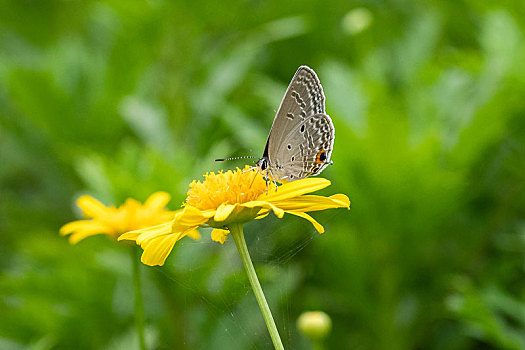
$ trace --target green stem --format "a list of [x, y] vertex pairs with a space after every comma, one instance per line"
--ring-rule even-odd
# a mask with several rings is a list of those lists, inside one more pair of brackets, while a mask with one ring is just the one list
[[324, 347], [321, 340], [312, 340], [313, 350], [324, 350]]
[[229, 228], [244, 266], [246, 272], [260, 308], [275, 348], [279, 350], [284, 350], [284, 348], [281, 340], [274, 320], [258, 279], [248, 251], [244, 236], [242, 224], [232, 224]]
[[135, 324], [139, 340], [139, 345], [141, 350], [147, 350], [146, 346], [144, 332], [145, 321], [141, 279], [140, 269], [141, 265], [140, 258], [140, 251], [134, 245], [131, 249], [131, 254], [133, 270], [134, 298], [134, 312]]

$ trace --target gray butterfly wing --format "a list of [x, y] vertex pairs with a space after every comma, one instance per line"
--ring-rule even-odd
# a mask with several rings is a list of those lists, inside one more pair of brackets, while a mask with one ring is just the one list
[[291, 81], [280, 105], [270, 131], [263, 157], [268, 157], [271, 163], [275, 154], [282, 143], [284, 138], [291, 134], [293, 129], [303, 121], [312, 115], [325, 112], [325, 99], [322, 87], [316, 73], [310, 68], [306, 66], [300, 66]]
[[331, 163], [330, 159], [332, 153], [335, 136], [335, 130], [331, 118], [327, 115], [322, 113], [307, 117], [293, 128], [282, 140], [271, 160], [271, 169], [275, 177], [280, 180], [292, 181], [304, 178], [313, 175], [318, 175], [327, 165]]

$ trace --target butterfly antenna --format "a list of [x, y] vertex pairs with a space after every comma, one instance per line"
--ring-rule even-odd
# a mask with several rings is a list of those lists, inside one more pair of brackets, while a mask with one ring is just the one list
[[241, 157], [237, 157], [223, 158], [215, 159], [216, 162], [223, 161], [235, 160], [240, 159], [256, 159], [260, 157], [250, 156], [239, 156]]

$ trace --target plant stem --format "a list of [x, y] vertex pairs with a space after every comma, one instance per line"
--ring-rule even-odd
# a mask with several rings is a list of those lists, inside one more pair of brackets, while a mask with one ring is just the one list
[[324, 350], [324, 345], [323, 347], [322, 341], [318, 340], [314, 340], [312, 341], [313, 349], [314, 350]]
[[281, 340], [274, 320], [267, 302], [264, 295], [249, 254], [244, 236], [242, 224], [232, 224], [229, 228], [244, 266], [246, 272], [260, 308], [271, 337], [275, 349], [284, 350], [284, 348]]
[[147, 350], [146, 346], [144, 332], [145, 321], [141, 279], [140, 269], [141, 265], [140, 258], [140, 251], [134, 245], [131, 249], [131, 254], [133, 270], [134, 298], [134, 314], [135, 324], [139, 340], [139, 346], [141, 350]]

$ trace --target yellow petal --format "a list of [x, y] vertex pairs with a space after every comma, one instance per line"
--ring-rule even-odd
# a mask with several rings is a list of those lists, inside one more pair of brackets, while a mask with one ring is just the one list
[[211, 234], [211, 236], [212, 240], [218, 242], [222, 244], [225, 242], [227, 236], [230, 232], [227, 230], [220, 229], [214, 228]]
[[232, 205], [230, 204], [222, 203], [217, 209], [214, 218], [215, 221], [220, 222], [225, 221], [236, 208], [237, 204]]
[[134, 240], [141, 246], [144, 251], [142, 255], [141, 260], [144, 264], [152, 266], [157, 265], [163, 265], [166, 259], [176, 242], [187, 235], [195, 239], [199, 239], [200, 235], [194, 227], [181, 232], [172, 232], [172, 223], [165, 223], [163, 224], [139, 230], [128, 232], [120, 236], [117, 240]]
[[75, 244], [84, 239], [91, 236], [103, 234], [107, 234], [105, 232], [101, 232], [99, 231], [95, 232], [83, 231], [76, 231], [69, 236], [69, 241], [71, 244]]
[[264, 209], [260, 211], [259, 212], [256, 218], [254, 219], [260, 219], [264, 218], [269, 215], [270, 210]]
[[196, 229], [192, 229], [194, 230], [190, 230], [187, 234], [187, 236], [195, 240], [200, 240], [201, 238], [201, 236], [198, 230]]
[[159, 265], [163, 265], [167, 257], [173, 248], [176, 242], [181, 238], [181, 234], [170, 234], [163, 236], [157, 237], [148, 242], [147, 246], [143, 247], [144, 251], [141, 257], [141, 261], [145, 264], [151, 266]]
[[245, 203], [241, 204], [241, 206], [249, 208], [260, 207], [260, 208], [271, 209], [275, 214], [278, 218], [282, 218], [284, 214], [284, 210], [281, 209], [269, 202], [265, 201], [258, 200], [256, 201], [252, 201]]
[[201, 210], [201, 214], [205, 217], [209, 219], [210, 218], [214, 217], [215, 213], [216, 213], [216, 209], [209, 209], [205, 210]]
[[326, 179], [322, 178], [308, 178], [287, 183], [280, 186], [277, 191], [269, 191], [268, 194], [264, 193], [258, 197], [258, 200], [275, 202], [273, 201], [280, 201], [295, 197], [322, 189], [330, 185], [330, 181]]
[[77, 205], [83, 212], [86, 217], [91, 217], [93, 218], [104, 215], [110, 209], [94, 198], [88, 195], [81, 195], [77, 200]]
[[61, 235], [67, 235], [72, 233], [77, 230], [83, 229], [85, 227], [89, 227], [93, 225], [94, 221], [92, 220], [78, 220], [76, 221], [70, 222], [64, 225], [60, 228], [59, 233]]
[[149, 221], [151, 222], [155, 221], [155, 225], [156, 224], [160, 222], [163, 223], [172, 221], [174, 217], [174, 213], [170, 211], [165, 210], [165, 211], [156, 212], [155, 216], [153, 217], [149, 217]]
[[137, 242], [141, 241], [141, 246], [144, 250], [141, 259], [143, 263], [150, 266], [163, 265], [168, 255], [169, 255], [177, 241], [190, 234], [194, 236], [195, 227], [190, 229], [180, 232], [166, 234], [159, 230], [155, 236], [150, 236], [146, 238], [141, 235], [137, 240]]
[[285, 200], [272, 202], [277, 206], [282, 209], [286, 211], [290, 210], [306, 212], [311, 211], [316, 211], [334, 208], [350, 208], [350, 202], [347, 196], [343, 194], [338, 194], [328, 197], [313, 195], [304, 195], [296, 198], [292, 198]]
[[123, 206], [126, 209], [131, 211], [132, 210], [136, 210], [136, 209], [141, 207], [142, 205], [139, 201], [133, 198], [127, 198]]
[[112, 220], [114, 226], [118, 227], [119, 225], [122, 229], [121, 232], [129, 229], [136, 228], [140, 228], [137, 215], [142, 209], [142, 204], [138, 201], [132, 198], [128, 198], [123, 205], [122, 205], [117, 209], [118, 215], [113, 216]]
[[[172, 224], [172, 232], [180, 232], [185, 231], [192, 226], [194, 228], [208, 221], [209, 217], [205, 216], [200, 210], [191, 206], [187, 206], [182, 209], [176, 212]], [[211, 213], [206, 213], [209, 215], [215, 213], [215, 210]], [[213, 217], [213, 215], [210, 216]]]
[[156, 211], [160, 210], [170, 201], [171, 197], [167, 192], [159, 191], [154, 193], [148, 198], [144, 204], [144, 206], [148, 208], [149, 210]]
[[171, 226], [172, 222], [166, 223], [138, 230], [127, 232], [123, 234], [118, 237], [118, 241], [125, 240], [136, 240], [138, 245], [142, 243], [137, 240], [147, 240], [148, 238], [160, 235], [164, 235], [172, 233]]
[[324, 227], [321, 225], [314, 219], [309, 215], [303, 212], [289, 211], [287, 211], [287, 213], [301, 217], [311, 222], [316, 230], [319, 232], [317, 233], [324, 233]]
[[89, 236], [99, 234], [107, 234], [112, 235], [115, 233], [112, 227], [100, 223], [96, 221], [88, 220], [79, 220], [68, 223], [62, 226], [59, 232], [62, 235], [66, 235], [71, 234], [70, 243], [75, 244], [79, 241]]
[[344, 194], [336, 194], [329, 197], [329, 198], [335, 201], [337, 201], [343, 204], [349, 209], [350, 209], [350, 205], [351, 203], [348, 197]]

